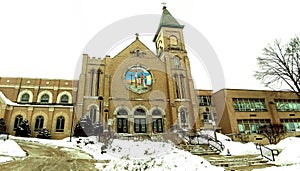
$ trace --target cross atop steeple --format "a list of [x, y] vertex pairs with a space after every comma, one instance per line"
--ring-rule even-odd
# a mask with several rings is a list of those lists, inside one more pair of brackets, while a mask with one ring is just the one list
[[161, 4], [163, 5], [163, 9], [167, 8], [166, 7], [166, 2], [162, 2]]
[[137, 33], [135, 33], [136, 39], [139, 39], [139, 34]]

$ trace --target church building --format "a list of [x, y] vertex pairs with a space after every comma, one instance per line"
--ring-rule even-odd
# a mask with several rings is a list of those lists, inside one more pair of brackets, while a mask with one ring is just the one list
[[136, 39], [129, 45], [114, 57], [107, 56], [103, 58], [99, 58], [91, 57], [87, 54], [83, 54], [82, 69], [79, 80], [76, 113], [89, 116], [93, 123], [100, 121], [112, 131], [119, 133], [158, 133], [165, 132], [175, 126], [186, 130], [200, 128], [198, 110], [198, 104], [193, 83], [188, 55], [185, 46], [183, 31], [184, 26], [179, 23], [171, 14], [164, 6], [163, 11], [157, 31], [153, 39], [156, 49], [156, 53], [152, 52], [144, 43], [140, 41], [138, 33]]

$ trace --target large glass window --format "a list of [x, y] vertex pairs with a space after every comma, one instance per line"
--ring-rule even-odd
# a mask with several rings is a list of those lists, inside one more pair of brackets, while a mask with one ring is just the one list
[[64, 130], [65, 118], [63, 116], [59, 116], [56, 121], [56, 132], [64, 132]]
[[233, 103], [235, 111], [267, 111], [265, 104], [265, 100], [263, 99], [247, 98], [233, 98]]
[[17, 128], [23, 120], [23, 119], [22, 115], [17, 115], [14, 122], [14, 130], [18, 129]]
[[245, 119], [241, 120], [237, 120], [238, 124], [238, 128], [240, 133], [244, 133], [248, 134], [252, 133], [256, 133], [258, 132], [258, 128], [262, 125], [270, 124], [270, 119]]
[[300, 118], [295, 118], [297, 119], [282, 119], [280, 120], [283, 125], [285, 126], [288, 132], [299, 131], [300, 131]]
[[37, 116], [36, 119], [34, 130], [37, 131], [41, 130], [43, 128], [44, 118], [44, 117], [40, 115], [41, 116]]
[[296, 99], [275, 99], [276, 107], [278, 111], [300, 111], [300, 100]]

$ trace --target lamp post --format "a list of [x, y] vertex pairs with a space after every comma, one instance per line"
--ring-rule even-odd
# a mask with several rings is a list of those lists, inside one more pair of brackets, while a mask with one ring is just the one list
[[216, 122], [212, 120], [209, 120], [209, 123], [211, 123], [214, 135], [215, 142], [216, 140], [217, 142], [217, 137], [215, 128], [216, 124]]
[[74, 117], [75, 111], [74, 113], [75, 109], [75, 104], [72, 104], [72, 115], [71, 124], [70, 137], [70, 142], [72, 142], [72, 137], [73, 127]]
[[[99, 125], [101, 123], [102, 109], [102, 104], [103, 98], [104, 97], [100, 96], [97, 98], [100, 100], [99, 109]], [[98, 142], [100, 142], [100, 135], [101, 133], [99, 128], [98, 133]]]

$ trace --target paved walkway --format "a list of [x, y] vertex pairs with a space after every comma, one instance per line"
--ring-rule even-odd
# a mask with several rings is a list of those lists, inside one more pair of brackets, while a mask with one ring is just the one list
[[60, 147], [56, 147], [58, 148], [42, 145], [40, 144], [21, 141], [17, 141], [21, 148], [29, 154], [24, 160], [16, 160], [11, 162], [0, 164], [0, 170], [3, 171], [71, 171], [69, 170], [78, 171], [84, 171], [88, 170], [91, 171], [95, 170], [94, 160], [87, 154], [75, 149], [69, 149], [65, 148], [65, 150]]

